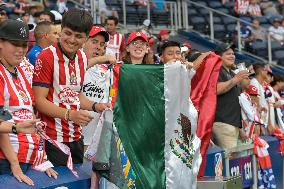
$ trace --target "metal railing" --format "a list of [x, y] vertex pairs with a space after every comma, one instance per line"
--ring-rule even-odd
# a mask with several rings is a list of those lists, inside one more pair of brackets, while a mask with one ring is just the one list
[[[240, 27], [241, 23], [245, 23], [248, 26], [253, 26], [252, 23], [246, 21], [241, 19], [225, 13], [221, 11], [219, 11], [209, 7], [190, 0], [186, 0], [186, 3], [190, 4], [193, 4], [194, 6], [203, 8], [209, 11], [209, 22], [210, 34], [210, 38], [211, 40], [215, 40], [214, 33], [214, 14], [221, 15], [232, 19], [236, 21], [237, 23], [236, 27], [237, 35], [237, 44], [239, 52], [240, 52], [244, 49], [243, 48], [240, 30], [242, 28]], [[267, 37], [267, 48], [268, 60], [266, 60], [267, 62], [271, 64], [275, 62], [273, 62], [271, 43], [271, 33], [268, 29], [261, 27], [260, 28], [266, 33]], [[260, 57], [258, 57], [262, 59], [264, 58]], [[187, 8], [187, 4], [185, 5]], [[185, 28], [187, 27], [186, 25]]]

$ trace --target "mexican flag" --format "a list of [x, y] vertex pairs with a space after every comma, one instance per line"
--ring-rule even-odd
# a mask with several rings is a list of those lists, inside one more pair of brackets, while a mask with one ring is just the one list
[[[194, 70], [188, 70], [179, 62], [163, 65], [132, 65], [124, 64], [118, 69], [119, 73], [116, 78], [117, 82], [117, 93], [114, 111], [114, 124], [128, 159], [135, 174], [135, 188], [140, 189], [187, 189], [196, 188], [196, 180], [200, 164], [202, 159], [199, 152], [201, 140], [196, 136], [197, 122], [197, 112], [190, 99], [191, 78], [194, 74]], [[124, 166], [126, 169], [130, 167]]]

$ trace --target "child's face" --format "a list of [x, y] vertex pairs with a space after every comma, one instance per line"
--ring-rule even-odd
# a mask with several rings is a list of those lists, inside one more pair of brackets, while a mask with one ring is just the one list
[[252, 103], [258, 106], [259, 104], [259, 97], [256, 95], [250, 95]]

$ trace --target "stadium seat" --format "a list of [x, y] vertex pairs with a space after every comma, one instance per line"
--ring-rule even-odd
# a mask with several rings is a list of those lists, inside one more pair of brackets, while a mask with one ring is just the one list
[[227, 34], [225, 27], [223, 24], [214, 24], [214, 36], [216, 39], [220, 39], [220, 40], [224, 39], [224, 38]]
[[[221, 18], [218, 16], [213, 16], [213, 20], [214, 24], [221, 24], [222, 22]], [[210, 17], [206, 17], [205, 20], [206, 18], [207, 23], [210, 23]]]
[[276, 41], [272, 41], [271, 44], [272, 52], [283, 49], [283, 47], [280, 42]]
[[244, 16], [240, 17], [240, 19], [245, 21], [251, 23], [252, 19], [252, 18], [247, 16]]
[[236, 29], [237, 25], [235, 24], [228, 24], [227, 26], [226, 24], [227, 31], [231, 33], [237, 32], [236, 31]]
[[209, 7], [212, 8], [216, 9], [217, 8], [222, 8], [223, 6], [221, 2], [219, 1], [210, 1], [208, 4]]
[[284, 50], [278, 50], [274, 52], [273, 53], [274, 56], [273, 57], [274, 60], [284, 59]]
[[207, 9], [201, 8], [200, 7], [199, 12], [200, 14], [207, 17], [209, 16], [209, 11]]
[[222, 12], [226, 14], [230, 14], [230, 11], [226, 8], [218, 8], [215, 10]]
[[259, 56], [263, 57], [267, 57], [268, 53], [267, 46], [267, 42], [265, 41], [255, 41], [253, 42], [252, 42], [251, 46], [253, 53]]
[[230, 2], [226, 2], [223, 6], [228, 9], [233, 9], [234, 7], [234, 2], [232, 1], [228, 1]]
[[195, 8], [190, 8], [192, 9], [188, 9], [188, 16], [195, 16], [199, 14]]
[[222, 16], [224, 17], [221, 17], [223, 21], [223, 22], [225, 25], [232, 24], [236, 24], [237, 23], [235, 19], [228, 17]]
[[200, 16], [192, 16], [194, 17], [190, 17], [189, 20], [189, 24], [193, 25], [193, 29], [198, 31], [204, 33], [205, 29], [206, 31], [206, 26], [207, 26], [206, 22], [204, 18]]

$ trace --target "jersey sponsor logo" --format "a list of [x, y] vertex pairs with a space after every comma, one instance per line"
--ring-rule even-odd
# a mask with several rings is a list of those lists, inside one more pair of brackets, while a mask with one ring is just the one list
[[62, 103], [71, 104], [78, 103], [79, 101], [79, 92], [73, 90], [69, 87], [67, 87], [63, 88], [59, 93], [58, 96], [60, 100]]
[[26, 109], [19, 109], [21, 110], [14, 111], [12, 114], [15, 120], [32, 120], [33, 118], [33, 114], [30, 110]]
[[90, 97], [99, 99], [100, 100], [104, 98], [104, 93], [105, 93], [104, 91], [106, 90], [104, 90], [106, 86], [105, 85], [101, 86], [97, 83], [95, 83], [89, 82], [85, 84], [82, 89], [83, 89], [83, 93], [84, 93], [86, 97]]

